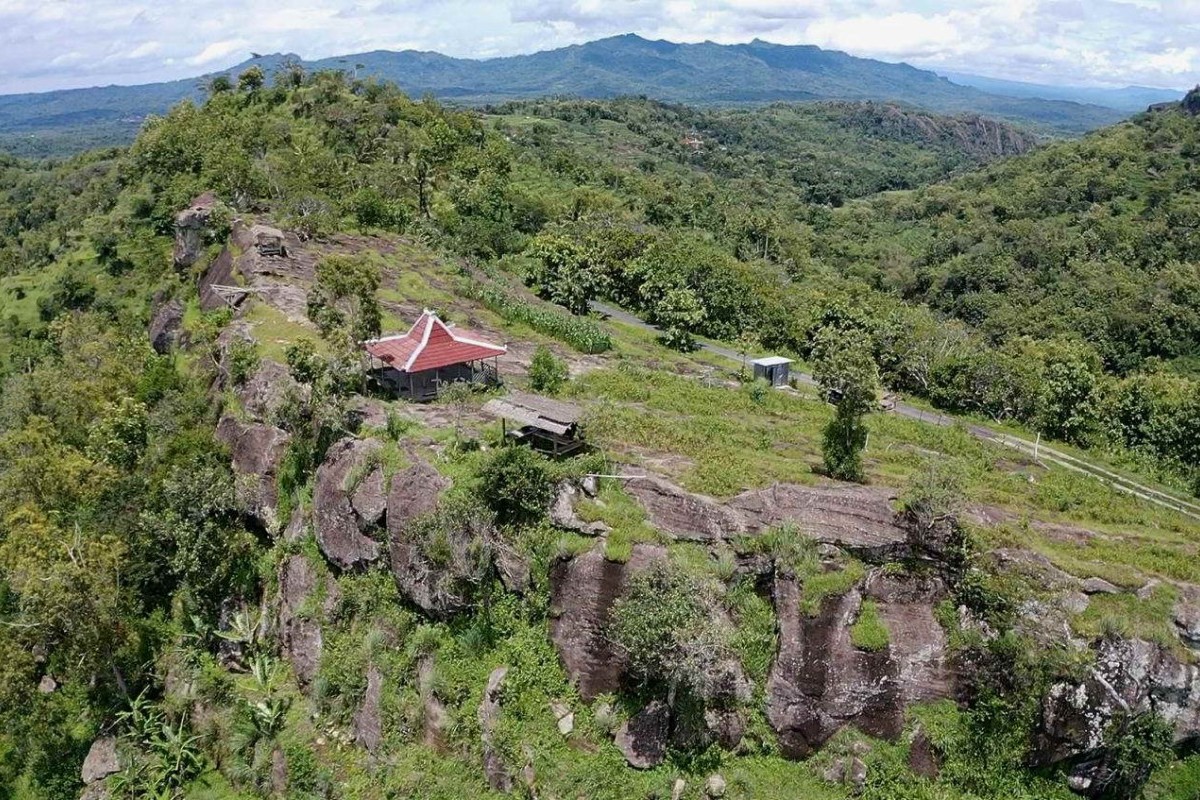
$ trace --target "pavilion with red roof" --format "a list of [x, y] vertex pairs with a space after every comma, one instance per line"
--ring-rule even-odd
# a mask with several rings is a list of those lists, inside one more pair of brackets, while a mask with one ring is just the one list
[[414, 400], [435, 399], [442, 385], [459, 381], [474, 383], [495, 383], [498, 379], [498, 358], [507, 352], [507, 346], [490, 343], [477, 334], [447, 324], [428, 308], [405, 334], [365, 341], [364, 347], [371, 358], [373, 371], [380, 382], [394, 389], [402, 396]]

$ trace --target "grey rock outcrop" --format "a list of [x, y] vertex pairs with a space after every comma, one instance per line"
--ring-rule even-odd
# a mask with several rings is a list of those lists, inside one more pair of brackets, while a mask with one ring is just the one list
[[434, 676], [435, 663], [433, 654], [425, 654], [417, 662], [417, 687], [421, 698], [423, 710], [423, 743], [437, 752], [445, 748], [445, 731], [449, 721], [449, 716], [445, 706], [434, 690]]
[[560, 528], [589, 536], [602, 535], [610, 530], [609, 526], [600, 521], [586, 522], [577, 515], [575, 508], [582, 492], [569, 482], [564, 482], [559, 487], [555, 498], [549, 510], [549, 518], [552, 524]]
[[207, 229], [217, 202], [214, 194], [206, 193], [194, 199], [190, 206], [177, 215], [175, 221], [173, 260], [176, 270], [185, 270], [197, 262], [204, 248]]
[[[767, 684], [767, 715], [785, 755], [795, 758], [808, 756], [842, 728], [850, 724], [871, 735], [895, 740], [903, 730], [905, 709], [914, 704], [952, 696], [954, 678], [948, 661], [946, 634], [933, 616], [933, 607], [946, 593], [940, 579], [888, 575], [876, 570], [859, 586], [840, 596], [824, 599], [816, 616], [808, 617], [801, 605], [801, 587], [790, 576], [777, 577], [773, 592], [779, 623], [779, 650]], [[849, 630], [859, 614], [864, 598], [873, 600], [890, 637], [887, 648], [872, 653], [855, 648]]]
[[510, 792], [513, 788], [513, 776], [506, 766], [500, 753], [495, 747], [493, 733], [500, 716], [500, 697], [502, 685], [508, 671], [507, 667], [497, 667], [489, 676], [478, 712], [483, 748], [483, 768], [486, 780], [493, 789], [500, 792]]
[[851, 486], [810, 487], [791, 484], [777, 484], [764, 489], [745, 492], [724, 503], [691, 493], [660, 478], [649, 477], [628, 481], [626, 490], [642, 504], [652, 525], [679, 540], [712, 541], [743, 534], [753, 534], [787, 523], [820, 542], [838, 546], [866, 560], [877, 562], [910, 555], [913, 549], [912, 535], [898, 521], [891, 505], [892, 493], [871, 487]]
[[656, 767], [663, 762], [670, 739], [671, 727], [671, 716], [669, 708], [665, 703], [655, 700], [624, 722], [615, 734], [614, 743], [624, 756], [629, 765], [638, 769], [648, 769]]
[[627, 563], [608, 561], [600, 550], [591, 550], [569, 559], [555, 561], [550, 570], [551, 593], [550, 616], [551, 636], [568, 675], [577, 686], [581, 696], [589, 701], [600, 694], [617, 691], [626, 665], [624, 657], [608, 638], [607, 627], [613, 605], [624, 591], [630, 576], [667, 555], [664, 547], [637, 543]]
[[245, 424], [227, 415], [222, 417], [216, 430], [216, 438], [230, 449], [233, 470], [237, 478], [237, 498], [242, 511], [256, 520], [267, 530], [278, 523], [274, 516], [278, 506], [277, 474], [279, 466], [292, 439], [287, 432], [273, 426], [256, 423]]
[[439, 511], [419, 524], [411, 523], [390, 538], [390, 567], [398, 588], [407, 599], [427, 614], [440, 618], [446, 618], [467, 609], [491, 565], [487, 557], [494, 558], [493, 542], [498, 538], [490, 515], [470, 509], [458, 509], [450, 511]]
[[249, 376], [244, 383], [234, 388], [239, 400], [249, 416], [256, 420], [269, 423], [275, 420], [280, 409], [290, 396], [303, 400], [309, 395], [309, 388], [301, 385], [294, 379], [285, 365], [270, 359], [262, 359], [254, 373]]
[[1035, 751], [1038, 765], [1068, 765], [1071, 788], [1092, 797], [1103, 794], [1112, 775], [1104, 736], [1111, 722], [1149, 711], [1157, 713], [1171, 725], [1177, 742], [1200, 739], [1200, 667], [1180, 661], [1167, 649], [1157, 644], [1137, 639], [1106, 638], [1095, 644], [1095, 662], [1084, 679], [1077, 682], [1060, 682], [1052, 686], [1044, 700]]
[[[291, 555], [284, 560], [279, 569], [279, 599], [278, 618], [282, 649], [301, 686], [310, 686], [319, 669], [323, 645], [323, 638], [319, 617], [333, 609], [338, 601], [337, 585], [331, 580], [324, 580], [304, 555]], [[314, 607], [316, 594], [323, 581], [325, 596], [323, 605]]]
[[450, 480], [440, 475], [435, 468], [423, 461], [417, 461], [409, 467], [395, 474], [392, 478], [386, 501], [386, 512], [388, 535], [393, 538], [402, 534], [407, 523], [433, 511], [437, 507], [440, 496], [451, 484]]
[[351, 493], [355, 487], [347, 485], [353, 471], [360, 469], [383, 446], [377, 440], [346, 438], [333, 445], [316, 473], [313, 496], [313, 511], [316, 536], [319, 547], [328, 560], [341, 569], [361, 568], [377, 560], [380, 555], [380, 544], [363, 533], [369, 527], [356, 512], [351, 502]]
[[183, 321], [184, 307], [178, 300], [172, 299], [158, 306], [155, 310], [148, 328], [148, 336], [153, 350], [160, 355], [167, 355], [178, 343]]
[[376, 752], [382, 741], [382, 720], [381, 701], [383, 677], [377, 666], [373, 665], [368, 669], [366, 687], [362, 702], [352, 721], [352, 730], [355, 741], [370, 752]]
[[91, 785], [119, 771], [121, 767], [116, 738], [112, 736], [105, 736], [95, 740], [90, 747], [81, 769], [81, 779], [85, 785]]

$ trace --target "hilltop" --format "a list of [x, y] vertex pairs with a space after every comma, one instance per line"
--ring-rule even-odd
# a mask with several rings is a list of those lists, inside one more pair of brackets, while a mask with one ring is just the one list
[[[730, 112], [669, 107], [647, 101], [554, 101], [467, 112], [324, 72], [220, 92], [147, 124], [130, 148], [91, 152], [52, 166], [0, 161], [0, 793], [32, 798], [181, 796], [330, 798], [578, 797], [1063, 800], [1075, 796], [1190, 800], [1200, 779], [1200, 593], [1194, 428], [1200, 388], [1181, 361], [1113, 363], [1095, 353], [1086, 317], [996, 340], [997, 319], [951, 313], [961, 267], [994, 264], [987, 308], [1016, 307], [1051, 274], [1062, 293], [1081, 277], [1077, 251], [1041, 270], [1025, 259], [1049, 242], [1083, 239], [1120, 286], [1142, 278], [1118, 273], [1115, 254], [1146, 256], [1128, 234], [1166, 243], [1165, 258], [1189, 264], [1196, 118], [1183, 105], [1074, 141], [992, 160], [1015, 143], [1002, 128], [864, 103]], [[416, 404], [362, 346], [435, 315], [488, 354], [487, 386], [437, 385], [438, 400]], [[857, 369], [869, 377], [859, 482], [833, 479], [825, 452], [847, 388], [828, 379]], [[532, 394], [563, 437], [577, 421], [591, 450], [558, 460], [513, 443], [494, 410]], [[792, 197], [805, 183], [804, 151], [834, 161], [839, 136], [866, 164], [820, 177], [844, 202]], [[796, 386], [749, 380], [743, 360], [766, 351], [790, 355]], [[937, 184], [871, 194], [874, 179], [909, 162]], [[1142, 341], [1158, 349], [1187, 347], [1174, 309]], [[1014, 226], [970, 240], [956, 222], [986, 216]], [[1141, 176], [1118, 198], [1098, 175], [1113, 165]], [[1184, 312], [1185, 281], [1156, 297]], [[1172, 270], [1145, 260], [1130, 262], [1159, 282]], [[929, 265], [936, 281], [893, 283]], [[545, 421], [522, 413], [520, 434]]]
[[1064, 134], [1076, 134], [1119, 120], [1125, 113], [1097, 105], [992, 94], [957, 84], [928, 71], [809, 46], [783, 46], [757, 40], [741, 45], [687, 44], [647, 40], [631, 34], [533, 54], [482, 60], [454, 58], [427, 51], [377, 51], [306, 61], [294, 55], [276, 54], [254, 58], [225, 70], [191, 79], [137, 86], [112, 86], [0, 97], [0, 140], [23, 153], [39, 154], [128, 141], [145, 115], [162, 113], [183, 98], [197, 99], [214, 76], [234, 76], [255, 64], [271, 75], [287, 62], [312, 70], [342, 70], [355, 77], [372, 77], [393, 82], [415, 97], [430, 94], [449, 102], [475, 104], [552, 95], [600, 98], [639, 94], [658, 100], [713, 105], [830, 100], [869, 100], [898, 102], [941, 114], [977, 113]]

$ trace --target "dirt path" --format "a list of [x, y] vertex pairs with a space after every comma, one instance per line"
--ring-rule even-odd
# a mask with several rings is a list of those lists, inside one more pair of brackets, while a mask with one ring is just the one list
[[[968, 432], [977, 439], [1013, 449], [1037, 460], [1052, 463], [1058, 466], [1095, 479], [1119, 491], [1200, 522], [1200, 505], [1171, 495], [1116, 473], [1094, 462], [1074, 456], [1044, 444], [1036, 443], [971, 422], [964, 420]], [[944, 427], [955, 424], [960, 418], [942, 413], [928, 411], [897, 400], [891, 411], [899, 416], [925, 423]], [[658, 329], [626, 311], [609, 304], [593, 301], [591, 305], [592, 309], [611, 319], [652, 332]], [[723, 346], [700, 341], [699, 348], [741, 364], [743, 360], [740, 353]], [[803, 385], [815, 386], [816, 382], [810, 374], [793, 371], [790, 375]]]

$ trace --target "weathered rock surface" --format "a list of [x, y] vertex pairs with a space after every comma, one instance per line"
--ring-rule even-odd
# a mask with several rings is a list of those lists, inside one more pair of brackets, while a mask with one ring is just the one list
[[[775, 580], [774, 597], [779, 623], [779, 651], [767, 685], [767, 715], [786, 756], [806, 757], [847, 724], [873, 736], [895, 739], [902, 732], [905, 710], [909, 705], [952, 696], [953, 678], [947, 658], [945, 633], [934, 618], [933, 607], [945, 594], [940, 579], [888, 575], [876, 570], [859, 586], [838, 597], [826, 598], [815, 617], [807, 617], [800, 605], [801, 589], [793, 578], [780, 576]], [[865, 597], [874, 600], [889, 634], [889, 647], [875, 653], [856, 649], [850, 639], [850, 630]]]
[[352, 472], [359, 468], [383, 446], [377, 440], [347, 438], [336, 443], [329, 449], [324, 462], [316, 472], [313, 497], [313, 512], [317, 542], [326, 558], [341, 569], [362, 568], [380, 557], [380, 543], [362, 533], [364, 528], [369, 528], [354, 510], [347, 484]]
[[222, 417], [216, 430], [216, 438], [230, 449], [233, 470], [237, 477], [237, 499], [243, 512], [254, 518], [265, 528], [271, 528], [276, 522], [275, 515], [278, 505], [277, 476], [278, 468], [292, 439], [287, 432], [272, 426], [256, 423], [245, 424], [228, 415]]
[[387, 506], [387, 495], [382, 467], [377, 466], [360, 482], [351, 495], [350, 502], [361, 523], [366, 526], [371, 527], [379, 525], [383, 520]]
[[158, 306], [155, 311], [148, 327], [148, 336], [153, 350], [160, 355], [168, 354], [177, 345], [182, 327], [184, 309], [182, 304], [175, 298]]
[[549, 518], [552, 524], [557, 527], [590, 536], [602, 535], [610, 530], [609, 526], [600, 521], [586, 522], [577, 515], [575, 505], [581, 497], [581, 491], [569, 482], [565, 482], [559, 486], [558, 491], [549, 511]]
[[746, 533], [755, 533], [786, 523], [794, 525], [802, 532], [821, 542], [841, 547], [867, 560], [880, 561], [905, 555], [910, 551], [909, 532], [897, 522], [891, 505], [892, 493], [871, 487], [851, 486], [812, 487], [789, 484], [777, 484], [766, 489], [744, 492], [723, 504], [709, 498], [690, 493], [660, 478], [650, 477], [629, 481], [625, 489], [642, 504], [652, 525], [679, 539], [710, 541]]
[[483, 748], [483, 770], [488, 783], [494, 790], [502, 792], [511, 792], [513, 787], [513, 777], [504, 763], [500, 752], [495, 748], [493, 733], [500, 714], [500, 697], [502, 685], [507, 673], [507, 667], [498, 667], [490, 674], [478, 712]]
[[671, 730], [671, 717], [669, 709], [665, 703], [656, 700], [651, 702], [621, 725], [614, 737], [614, 743], [624, 756], [629, 765], [638, 769], [648, 769], [658, 766], [664, 760]]
[[112, 736], [104, 736], [94, 741], [90, 747], [81, 769], [81, 778], [84, 784], [88, 785], [98, 782], [120, 770], [120, 760], [118, 755], [116, 738]]
[[278, 411], [289, 396], [304, 399], [309, 395], [309, 387], [302, 386], [292, 377], [287, 366], [271, 359], [262, 359], [253, 374], [241, 385], [235, 388], [236, 393], [246, 413], [256, 420], [269, 423], [275, 420]]
[[941, 765], [941, 755], [933, 744], [922, 725], [919, 722], [913, 731], [909, 749], [908, 764], [909, 768], [914, 774], [931, 779], [936, 779], [940, 773]]
[[[441, 514], [424, 524], [410, 524], [392, 536], [390, 542], [390, 567], [398, 588], [405, 597], [429, 615], [444, 618], [463, 611], [470, 606], [477, 587], [484, 579], [490, 564], [480, 557], [484, 543], [495, 542], [497, 535], [490, 515], [464, 511], [460, 513]], [[432, 525], [437, 527], [438, 544], [436, 553], [430, 547]]]
[[217, 201], [213, 193], [205, 193], [194, 199], [190, 206], [176, 215], [173, 256], [174, 265], [177, 269], [184, 270], [195, 264], [204, 248], [205, 240], [205, 232], [211, 219]]
[[1162, 646], [1139, 639], [1130, 640], [1107, 638], [1095, 644], [1095, 663], [1081, 682], [1061, 682], [1053, 685], [1044, 701], [1035, 751], [1038, 765], [1066, 763], [1070, 768], [1070, 783], [1073, 789], [1090, 796], [1103, 795], [1112, 776], [1104, 744], [1104, 735], [1110, 724], [1117, 716], [1133, 715], [1153, 710], [1173, 726], [1176, 742], [1200, 738], [1200, 667], [1181, 662]]
[[423, 744], [440, 752], [445, 746], [445, 729], [449, 722], [449, 717], [444, 705], [434, 691], [434, 673], [435, 663], [433, 655], [425, 654], [418, 661], [418, 690], [422, 700], [423, 710]]
[[1080, 587], [1081, 591], [1089, 595], [1102, 594], [1117, 594], [1120, 590], [1113, 584], [1099, 577], [1089, 577], [1081, 582]]
[[367, 682], [362, 703], [352, 721], [352, 730], [355, 741], [370, 752], [376, 752], [382, 741], [382, 731], [381, 700], [383, 677], [377, 666], [373, 665], [367, 670]]
[[451, 484], [450, 480], [440, 475], [435, 468], [423, 461], [418, 461], [407, 468], [393, 475], [386, 502], [387, 529], [390, 537], [394, 538], [402, 533], [406, 524], [412, 520], [432, 512], [437, 506], [440, 496]]
[[[291, 555], [284, 560], [279, 569], [279, 628], [283, 653], [290, 663], [299, 683], [308, 687], [316, 676], [319, 668], [323, 644], [322, 631], [313, 608], [313, 599], [322, 578], [304, 555]], [[314, 610], [328, 612], [338, 601], [336, 582], [327, 581], [324, 588], [326, 593], [324, 606]]]
[[600, 550], [591, 550], [568, 560], [558, 560], [550, 568], [551, 591], [551, 636], [566, 670], [584, 699], [590, 700], [600, 694], [617, 691], [625, 666], [625, 659], [609, 639], [606, 631], [613, 604], [621, 596], [631, 575], [666, 557], [666, 549], [655, 545], [636, 544], [628, 563], [608, 561]]

